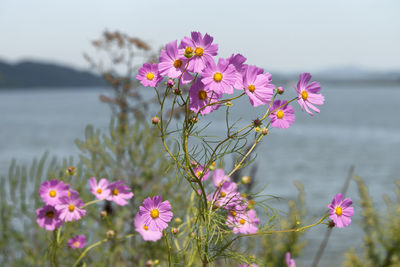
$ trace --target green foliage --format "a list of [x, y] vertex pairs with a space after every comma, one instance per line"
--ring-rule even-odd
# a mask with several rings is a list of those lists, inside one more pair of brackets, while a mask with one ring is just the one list
[[396, 182], [395, 192], [397, 197], [396, 201], [392, 201], [386, 194], [384, 197], [387, 208], [386, 212], [383, 212], [379, 209], [375, 208], [367, 187], [360, 177], [353, 177], [357, 183], [361, 200], [362, 214], [361, 212], [362, 219], [360, 223], [364, 233], [363, 254], [359, 255], [351, 248], [345, 255], [346, 258], [343, 264], [344, 267], [356, 267], [360, 266], [369, 267], [396, 267], [400, 266], [400, 181]]
[[[262, 249], [260, 249], [259, 257], [264, 265], [261, 266], [272, 267], [280, 267], [285, 257], [286, 252], [290, 252], [293, 258], [295, 258], [299, 256], [306, 243], [305, 241], [299, 241], [304, 232], [291, 232], [289, 233], [280, 233], [268, 235], [265, 235], [261, 241]], [[305, 194], [303, 185], [298, 182], [294, 182], [299, 193], [297, 200], [288, 200], [288, 213], [286, 217], [282, 216], [276, 219], [277, 222], [280, 229], [291, 229], [299, 227], [299, 225], [304, 223], [306, 212], [304, 204], [305, 200]], [[270, 220], [270, 228], [274, 227], [273, 220]]]

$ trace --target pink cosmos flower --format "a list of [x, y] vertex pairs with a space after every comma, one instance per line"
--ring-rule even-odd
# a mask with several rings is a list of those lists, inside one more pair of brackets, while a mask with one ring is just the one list
[[147, 63], [145, 63], [142, 68], [139, 69], [139, 73], [136, 77], [139, 81], [140, 79], [141, 84], [147, 87], [156, 87], [158, 84], [163, 78], [163, 77], [159, 75], [158, 64], [154, 63], [153, 64]]
[[37, 218], [37, 222], [40, 227], [45, 229], [49, 231], [54, 231], [54, 230], [62, 225], [62, 221], [59, 217], [59, 213], [55, 208], [55, 207], [50, 205], [46, 205], [41, 208], [36, 210]]
[[275, 86], [269, 83], [272, 81], [271, 75], [268, 73], [261, 74], [260, 72], [262, 69], [252, 65], [245, 68], [243, 75], [243, 87], [250, 100], [251, 104], [255, 107], [261, 105], [266, 104], [270, 102], [273, 94]]
[[184, 37], [179, 46], [179, 48], [184, 49], [188, 53], [192, 52], [194, 53], [193, 57], [189, 60], [188, 70], [196, 73], [200, 73], [206, 66], [208, 64], [214, 61], [213, 56], [217, 55], [218, 48], [218, 44], [212, 44], [214, 38], [207, 34], [204, 35], [204, 39], [200, 32], [191, 32], [191, 38], [187, 37]]
[[152, 241], [154, 242], [162, 238], [162, 231], [160, 230], [150, 230], [149, 227], [143, 222], [145, 221], [144, 217], [143, 217], [138, 214], [137, 214], [134, 220], [135, 229], [142, 237], [145, 241]]
[[217, 66], [214, 60], [212, 62], [208, 63], [207, 67], [203, 71], [201, 80], [205, 86], [205, 88], [216, 93], [216, 94], [221, 95], [224, 93], [229, 94], [233, 94], [233, 87], [237, 79], [235, 67], [229, 63], [228, 59], [219, 58]]
[[161, 202], [163, 198], [160, 196], [154, 196], [153, 200], [149, 197], [143, 201], [142, 205], [139, 210], [139, 215], [143, 217], [144, 223], [150, 230], [155, 231], [161, 231], [168, 227], [168, 222], [170, 222], [174, 214], [171, 211], [171, 206], [169, 201], [165, 201]]
[[314, 81], [309, 84], [308, 83], [312, 77], [310, 73], [301, 73], [296, 89], [298, 96], [297, 102], [298, 102], [302, 110], [305, 110], [309, 115], [313, 116], [311, 109], [318, 113], [321, 111], [313, 105], [322, 105], [324, 102], [324, 97], [318, 93], [321, 89], [319, 82]]
[[196, 82], [191, 86], [189, 90], [190, 98], [190, 109], [196, 113], [200, 111], [200, 114], [203, 115], [210, 113], [215, 110], [219, 108], [220, 104], [216, 104], [208, 106], [204, 108], [202, 108], [208, 104], [209, 104], [217, 102], [221, 95], [219, 95], [214, 92], [207, 90], [206, 90], [204, 85], [200, 80], [196, 80]]
[[178, 51], [177, 44], [177, 40], [167, 43], [165, 50], [162, 50], [159, 59], [160, 63], [158, 65], [159, 73], [163, 76], [167, 76], [170, 78], [178, 78], [182, 75], [181, 83], [186, 84], [192, 81], [194, 79], [188, 71], [183, 72], [185, 69], [188, 59], [184, 55], [184, 49], [179, 49]]
[[93, 195], [95, 195], [97, 199], [105, 199], [109, 197], [111, 193], [111, 190], [108, 188], [109, 184], [106, 178], [101, 178], [98, 184], [97, 181], [95, 177], [92, 177], [89, 181], [90, 186], [90, 190]]
[[110, 189], [110, 193], [106, 199], [109, 201], [113, 201], [117, 204], [121, 206], [128, 204], [127, 200], [131, 199], [134, 195], [131, 191], [131, 190], [127, 185], [126, 186], [122, 180], [118, 180], [118, 181], [111, 183], [108, 186], [109, 191]]
[[226, 176], [225, 171], [222, 169], [215, 169], [214, 172], [212, 180], [215, 187], [218, 187], [222, 185], [222, 183], [229, 182], [230, 182], [230, 177]]
[[78, 196], [78, 194], [74, 192], [71, 192], [71, 196], [70, 197], [66, 196], [60, 198], [60, 203], [55, 206], [60, 215], [59, 214], [60, 219], [66, 222], [76, 220], [74, 221], [78, 220], [86, 214], [86, 210], [83, 209], [84, 203]]
[[76, 235], [68, 241], [68, 247], [72, 248], [73, 249], [83, 248], [85, 246], [86, 238], [85, 240], [85, 235]]
[[43, 182], [41, 185], [39, 192], [40, 195], [45, 204], [51, 205], [54, 206], [58, 204], [59, 204], [60, 200], [61, 197], [69, 195], [68, 194], [69, 185], [68, 185], [61, 181], [56, 180], [58, 179], [54, 179], [52, 180]]
[[289, 127], [295, 120], [294, 110], [293, 107], [287, 104], [289, 102], [286, 100], [276, 100], [271, 107], [271, 111], [273, 111], [269, 116], [270, 120], [271, 118], [271, 123], [272, 127], [278, 128], [282, 128], [284, 129]]
[[210, 199], [214, 196], [213, 202], [218, 206], [226, 209], [230, 209], [235, 206], [241, 203], [241, 198], [240, 194], [237, 190], [237, 184], [233, 182], [230, 182], [226, 181], [222, 186], [221, 188], [217, 188], [215, 193], [209, 196]]
[[227, 223], [228, 227], [233, 228], [233, 231], [235, 234], [239, 233], [246, 234], [250, 234], [255, 233], [258, 231], [258, 227], [257, 227], [260, 222], [259, 217], [258, 219], [256, 215], [256, 211], [252, 209], [251, 209], [244, 213], [230, 214], [228, 215], [226, 223]]
[[291, 259], [291, 255], [288, 251], [285, 255], [285, 256], [287, 267], [296, 267], [296, 265], [294, 259]]
[[201, 181], [205, 181], [209, 178], [209, 174], [210, 174], [209, 170], [208, 170], [204, 172], [204, 166], [203, 166], [199, 164], [197, 164], [199, 165], [195, 168], [193, 170], [197, 178], [202, 177], [201, 180]]
[[340, 194], [336, 194], [332, 201], [332, 203], [328, 205], [329, 211], [329, 216], [333, 221], [339, 229], [348, 226], [351, 222], [351, 218], [350, 218], [354, 213], [354, 208], [349, 206], [352, 205], [352, 200], [349, 198], [344, 199], [346, 200], [342, 200], [343, 198], [343, 194], [338, 193]]

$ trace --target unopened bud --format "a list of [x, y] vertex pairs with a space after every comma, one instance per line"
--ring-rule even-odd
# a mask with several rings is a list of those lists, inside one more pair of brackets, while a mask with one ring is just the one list
[[176, 224], [178, 224], [182, 223], [182, 219], [178, 217], [176, 218], [174, 219], [176, 220], [174, 220]]
[[197, 117], [193, 117], [191, 121], [194, 123], [197, 123], [198, 122], [198, 118]]
[[176, 235], [177, 233], [178, 235], [179, 230], [177, 228], [173, 227], [171, 230], [172, 234]]
[[284, 88], [280, 86], [276, 88], [276, 92], [279, 94], [283, 94], [284, 92]]
[[75, 176], [76, 174], [77, 169], [75, 167], [71, 166], [67, 168], [66, 173], [71, 176]]
[[195, 237], [196, 235], [193, 231], [191, 234], [191, 237]]
[[229, 107], [233, 106], [233, 103], [230, 101], [228, 101], [224, 104]]
[[170, 79], [168, 79], [168, 81], [166, 83], [167, 87], [172, 88], [175, 84], [174, 80]]
[[115, 236], [115, 232], [112, 230], [108, 230], [106, 234], [108, 238], [111, 238]]
[[192, 161], [191, 164], [193, 168], [196, 168], [198, 165], [199, 164], [195, 161]]
[[261, 131], [263, 135], [267, 135], [269, 132], [268, 128], [264, 127], [261, 129]]
[[214, 170], [216, 166], [216, 162], [212, 162], [211, 166], [210, 164], [209, 170], [213, 171]]
[[152, 119], [152, 124], [157, 125], [159, 122], [159, 118], [156, 116], [155, 115]]
[[241, 180], [243, 184], [249, 184], [251, 181], [251, 177], [249, 176], [243, 176]]
[[184, 55], [186, 58], [190, 58], [193, 57], [194, 53], [193, 55], [193, 48], [188, 46], [188, 47], [185, 48], [185, 52]]
[[254, 128], [255, 132], [261, 132], [261, 128], [257, 126], [257, 127]]
[[177, 95], [181, 95], [182, 92], [181, 91], [179, 88], [175, 88], [174, 90], [174, 94]]
[[100, 217], [103, 218], [107, 216], [107, 212], [105, 211], [101, 211], [100, 213]]
[[255, 126], [260, 126], [262, 124], [261, 120], [257, 118], [257, 119], [254, 120], [253, 123]]
[[146, 262], [146, 266], [152, 266], [153, 265], [153, 261], [151, 260], [147, 260]]
[[333, 220], [329, 220], [328, 225], [329, 228], [334, 228], [335, 226], [335, 222]]

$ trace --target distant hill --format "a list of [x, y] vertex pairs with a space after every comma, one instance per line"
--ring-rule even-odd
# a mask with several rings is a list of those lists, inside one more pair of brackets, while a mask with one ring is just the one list
[[63, 87], [98, 86], [104, 86], [105, 84], [102, 78], [86, 71], [79, 71], [75, 69], [55, 64], [27, 61], [20, 62], [15, 64], [11, 64], [1, 61], [0, 62], [0, 88], [19, 88], [42, 87]]
[[[312, 72], [312, 80], [321, 81], [319, 82], [341, 85], [380, 86], [378, 85], [387, 86], [400, 86], [400, 71], [393, 70], [391, 71], [379, 71], [364, 69], [360, 68], [356, 66], [343, 66], [335, 68], [325, 69], [320, 71]], [[276, 81], [284, 83], [287, 82], [297, 82], [300, 73], [285, 73], [275, 72], [270, 71], [273, 76], [273, 80], [276, 84]]]

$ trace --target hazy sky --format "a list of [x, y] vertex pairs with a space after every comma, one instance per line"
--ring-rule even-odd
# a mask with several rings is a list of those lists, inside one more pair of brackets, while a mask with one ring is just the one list
[[26, 58], [60, 62], [83, 68], [88, 66], [82, 55], [83, 51], [92, 52], [90, 41], [99, 37], [104, 29], [119, 30], [146, 40], [156, 47], [175, 39], [180, 39], [194, 30], [210, 34], [219, 45], [219, 55], [226, 56], [239, 52], [246, 56], [250, 64], [255, 64], [272, 70], [287, 71], [312, 71], [324, 68], [352, 65], [379, 70], [400, 69], [400, 0], [316, 0], [234, 1], [204, 0], [200, 1], [150, 0], [135, 1], [131, 0], [70, 0], [66, 1], [48, 0], [0, 0], [0, 58], [13, 62]]

